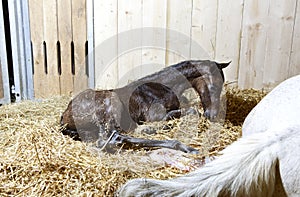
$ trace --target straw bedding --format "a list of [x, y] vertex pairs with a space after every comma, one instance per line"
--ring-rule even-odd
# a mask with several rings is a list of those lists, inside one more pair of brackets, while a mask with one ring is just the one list
[[178, 176], [204, 164], [214, 157], [221, 150], [241, 136], [241, 124], [248, 113], [266, 93], [252, 90], [238, 90], [234, 88], [226, 88], [225, 94], [226, 102], [226, 118], [223, 122], [214, 124], [197, 115], [188, 115], [176, 120], [146, 124], [158, 130], [156, 135], [141, 134], [138, 130], [133, 136], [155, 139], [176, 139], [200, 150], [200, 155], [190, 155], [169, 150], [121, 150], [115, 154], [109, 154], [100, 152], [91, 145], [74, 141], [68, 137], [61, 134], [59, 123], [60, 116], [70, 99], [69, 97], [56, 97], [39, 101], [24, 101], [20, 103], [0, 106], [0, 196], [112, 196], [118, 187], [130, 179], [140, 177], [150, 177], [160, 179], [165, 179]]

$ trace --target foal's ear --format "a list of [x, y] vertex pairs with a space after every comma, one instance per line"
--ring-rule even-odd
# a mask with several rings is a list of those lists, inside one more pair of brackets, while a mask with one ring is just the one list
[[227, 63], [218, 63], [216, 62], [217, 65], [219, 69], [222, 69], [227, 67], [231, 62], [231, 61]]

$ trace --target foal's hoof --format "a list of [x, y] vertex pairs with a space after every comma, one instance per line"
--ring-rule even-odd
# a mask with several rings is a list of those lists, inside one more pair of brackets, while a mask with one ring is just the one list
[[192, 154], [199, 154], [199, 151], [191, 147], [188, 147], [188, 149], [189, 149], [187, 153]]
[[198, 150], [193, 148], [189, 146], [187, 146], [183, 144], [181, 144], [181, 146], [180, 150], [186, 153], [191, 154], [199, 154], [199, 151]]

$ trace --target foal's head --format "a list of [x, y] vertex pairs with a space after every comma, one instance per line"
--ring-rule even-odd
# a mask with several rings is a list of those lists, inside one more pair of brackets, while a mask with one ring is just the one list
[[224, 74], [222, 69], [227, 67], [230, 63], [218, 63], [211, 61], [210, 61], [205, 63], [206, 64], [201, 63], [198, 68], [200, 73], [201, 71], [201, 76], [196, 78], [192, 80], [192, 85], [199, 94], [200, 96], [204, 111], [204, 116], [212, 121], [216, 121], [217, 116], [219, 112], [220, 104], [220, 96], [222, 89], [224, 81]]

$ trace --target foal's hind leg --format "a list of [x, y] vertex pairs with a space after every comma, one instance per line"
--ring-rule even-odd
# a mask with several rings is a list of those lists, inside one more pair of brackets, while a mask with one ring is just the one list
[[184, 151], [182, 152], [188, 153], [199, 154], [198, 150], [195, 149], [191, 147], [187, 146], [176, 140], [152, 140], [140, 138], [136, 138], [128, 136], [123, 135], [116, 132], [115, 132], [114, 136], [111, 139], [109, 143], [111, 145], [123, 145], [124, 148], [130, 148], [134, 149], [141, 148], [147, 148], [156, 147], [163, 148], [161, 147], [177, 150]]

